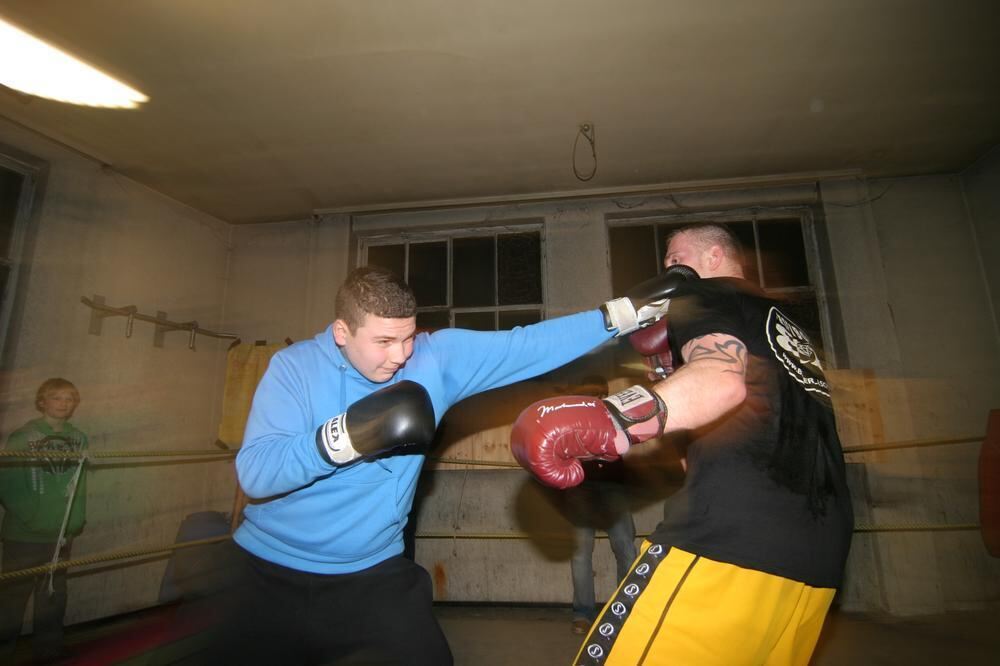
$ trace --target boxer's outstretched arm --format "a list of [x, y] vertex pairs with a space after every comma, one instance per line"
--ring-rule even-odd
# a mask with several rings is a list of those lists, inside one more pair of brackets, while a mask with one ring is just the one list
[[605, 327], [601, 314], [597, 309], [550, 319], [512, 330], [494, 331], [474, 331], [458, 329], [443, 329], [428, 336], [427, 352], [436, 359], [443, 374], [444, 401], [448, 406], [479, 392], [508, 385], [548, 372], [581, 356], [610, 339], [613, 335]]

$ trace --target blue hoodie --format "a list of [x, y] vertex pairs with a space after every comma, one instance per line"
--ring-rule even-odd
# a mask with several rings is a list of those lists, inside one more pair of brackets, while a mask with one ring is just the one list
[[297, 343], [273, 356], [256, 392], [236, 465], [240, 484], [249, 497], [259, 500], [244, 508], [245, 519], [233, 537], [240, 546], [262, 559], [300, 571], [328, 574], [349, 573], [365, 569], [403, 552], [403, 533], [425, 455], [394, 455], [341, 467], [326, 463], [317, 450], [315, 434], [318, 427], [366, 395], [404, 379], [421, 384], [431, 395], [437, 423], [453, 404], [476, 393], [518, 382], [550, 371], [582, 355], [611, 338], [599, 311], [593, 310], [506, 331], [488, 332], [448, 329], [416, 336], [412, 356], [390, 382], [379, 384], [366, 379], [348, 361], [334, 342], [332, 325], [313, 339]]

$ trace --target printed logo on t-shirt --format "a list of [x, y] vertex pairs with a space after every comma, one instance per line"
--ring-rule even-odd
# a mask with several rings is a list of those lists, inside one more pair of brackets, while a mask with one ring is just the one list
[[[38, 433], [39, 437], [30, 439], [27, 444], [29, 450], [41, 453], [76, 453], [82, 451], [83, 441], [67, 435], [58, 434], [46, 435]], [[77, 466], [77, 458], [49, 456], [42, 455], [37, 459], [44, 462], [46, 472], [52, 474], [62, 474], [72, 467]]]
[[808, 337], [800, 327], [773, 306], [768, 313], [766, 332], [769, 345], [778, 360], [792, 378], [808, 392], [826, 402], [830, 400], [829, 387], [824, 375], [822, 367], [814, 348]]

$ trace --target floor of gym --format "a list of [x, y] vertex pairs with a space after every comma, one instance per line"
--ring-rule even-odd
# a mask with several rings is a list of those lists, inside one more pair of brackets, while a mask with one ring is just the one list
[[[1000, 658], [1000, 608], [994, 610], [959, 612], [935, 616], [902, 619], [833, 612], [828, 619], [811, 666], [840, 666], [850, 664], [873, 666], [905, 664], [914, 665], [994, 666]], [[582, 637], [571, 634], [569, 608], [447, 605], [435, 608], [459, 666], [548, 666], [571, 663]], [[60, 663], [69, 666], [105, 666], [112, 663], [129, 666], [194, 666], [203, 664], [201, 635], [164, 632], [162, 622], [163, 607], [67, 628], [67, 647], [71, 656]], [[31, 664], [28, 640], [22, 637], [14, 664]]]
[[[968, 612], [910, 619], [882, 618], [835, 612], [829, 616], [811, 666], [840, 666], [858, 664], [866, 666], [928, 665], [995, 666], [1000, 658], [1000, 609], [990, 611]], [[567, 609], [530, 608], [444, 607], [439, 609], [439, 616], [450, 641], [457, 665], [496, 666], [519, 664], [530, 666], [570, 664], [582, 638], [570, 633], [570, 614]]]

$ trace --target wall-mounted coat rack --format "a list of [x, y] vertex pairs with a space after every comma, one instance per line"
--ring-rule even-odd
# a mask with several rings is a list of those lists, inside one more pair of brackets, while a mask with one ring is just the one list
[[92, 309], [88, 333], [101, 336], [103, 320], [107, 317], [118, 316], [126, 317], [125, 337], [130, 338], [133, 331], [133, 324], [135, 320], [151, 323], [155, 325], [153, 343], [154, 347], [163, 347], [163, 340], [166, 333], [172, 331], [189, 331], [188, 349], [195, 350], [196, 335], [227, 339], [238, 339], [237, 335], [233, 334], [216, 332], [201, 328], [197, 321], [183, 322], [174, 322], [167, 319], [167, 313], [158, 310], [155, 317], [138, 312], [136, 306], [132, 305], [120, 307], [106, 306], [104, 297], [96, 294], [91, 298], [81, 297], [81, 302]]

